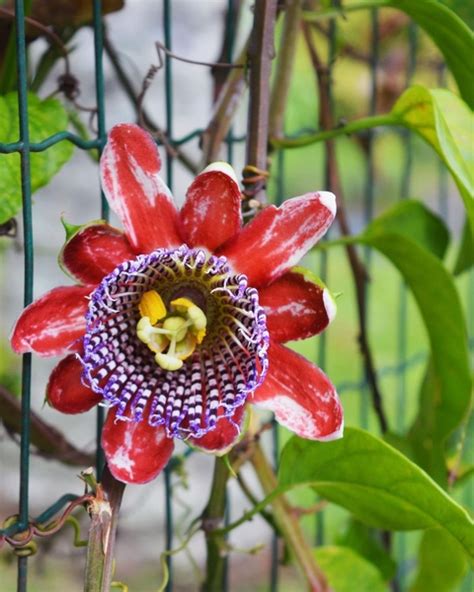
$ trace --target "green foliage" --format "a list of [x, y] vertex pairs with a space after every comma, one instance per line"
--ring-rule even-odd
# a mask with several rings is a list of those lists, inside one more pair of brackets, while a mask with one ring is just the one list
[[439, 258], [444, 257], [449, 241], [449, 232], [440, 218], [434, 214], [418, 201], [414, 200], [403, 200], [382, 214], [368, 225], [362, 236], [364, 242], [374, 240], [381, 235], [389, 235], [396, 234], [405, 239], [411, 240], [421, 247], [432, 253]]
[[[57, 132], [62, 131], [68, 127], [68, 116], [62, 104], [56, 99], [42, 100], [30, 92], [28, 99], [29, 129], [31, 142], [38, 142]], [[0, 179], [0, 224], [14, 216], [21, 208], [21, 189], [20, 156], [17, 152], [1, 156]], [[41, 152], [31, 154], [31, 187], [33, 191], [45, 186], [69, 159], [73, 152], [73, 145], [68, 142], [60, 142]], [[0, 97], [0, 143], [9, 143], [18, 141], [19, 137], [17, 94], [12, 92]]]
[[419, 412], [411, 433], [415, 454], [422, 466], [441, 483], [445, 482], [446, 476], [443, 449], [447, 437], [465, 418], [471, 403], [471, 380], [468, 359], [468, 343], [462, 307], [453, 279], [438, 258], [444, 253], [447, 243], [447, 235], [443, 224], [421, 204], [413, 201], [407, 201], [396, 206], [372, 222], [365, 231], [353, 240], [375, 248], [389, 259], [400, 272], [414, 296], [423, 319], [430, 342], [432, 357], [432, 372], [426, 388], [422, 389]]
[[474, 4], [471, 2], [466, 2], [466, 0], [441, 0], [441, 2], [447, 6], [455, 12], [459, 17], [463, 19], [468, 26], [472, 29], [474, 26]]
[[464, 202], [471, 227], [474, 228], [474, 179], [472, 175], [474, 164], [474, 153], [472, 139], [472, 131], [474, 123], [474, 115], [467, 105], [453, 93], [443, 89], [429, 90], [420, 86], [412, 86], [398, 100], [394, 106], [391, 113], [395, 118], [395, 122], [411, 129], [420, 135], [440, 156], [453, 176]]
[[285, 490], [303, 485], [310, 486], [322, 497], [345, 508], [368, 525], [391, 530], [414, 530], [439, 527], [456, 539], [470, 557], [474, 559], [474, 524], [468, 514], [435, 483], [426, 473], [396, 450], [377, 438], [364, 431], [347, 427], [343, 438], [332, 442], [315, 442], [293, 437], [284, 448], [281, 457], [279, 475], [280, 487]]
[[349, 547], [376, 567], [380, 572], [384, 580], [389, 581], [395, 576], [396, 568], [396, 563], [390, 556], [375, 537], [373, 532], [365, 525], [358, 520], [350, 519], [346, 530], [341, 536], [337, 537], [336, 543], [340, 546]]
[[314, 551], [315, 557], [317, 562], [326, 576], [329, 586], [333, 592], [386, 592], [388, 589], [387, 585], [383, 580], [380, 573], [375, 566], [348, 547], [328, 546], [323, 546]]
[[441, 529], [430, 529], [423, 533], [420, 545], [418, 569], [414, 583], [409, 587], [409, 592], [452, 592], [457, 590], [467, 570], [467, 562], [464, 554], [457, 543]]
[[463, 229], [462, 238], [453, 272], [455, 275], [459, 275], [473, 266], [474, 262], [474, 249], [473, 232], [468, 220], [466, 219]]

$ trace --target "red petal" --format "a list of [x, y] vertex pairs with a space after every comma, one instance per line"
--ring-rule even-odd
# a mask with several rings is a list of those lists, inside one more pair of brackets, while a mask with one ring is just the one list
[[111, 206], [123, 223], [126, 233], [134, 249], [139, 253], [150, 252], [159, 247], [176, 247], [182, 243], [178, 229], [178, 215], [169, 190], [158, 174], [161, 168], [161, 161], [156, 145], [151, 136], [136, 125], [128, 124], [121, 124], [114, 127], [111, 131], [101, 159], [100, 165], [103, 190]]
[[51, 373], [46, 390], [47, 399], [50, 405], [55, 409], [66, 414], [74, 414], [86, 412], [101, 401], [102, 397], [95, 393], [88, 387], [83, 384], [81, 380], [81, 376], [83, 368], [75, 354], [70, 354], [61, 360]]
[[226, 256], [235, 269], [247, 275], [250, 285], [257, 287], [268, 284], [282, 275], [300, 260], [313, 245], [324, 235], [334, 218], [336, 211], [335, 196], [330, 192], [308, 193], [310, 194], [288, 200], [280, 207], [270, 206], [265, 209], [233, 239], [220, 250], [218, 254]]
[[185, 242], [190, 246], [202, 246], [212, 251], [236, 234], [241, 226], [241, 193], [232, 167], [226, 163], [217, 162], [209, 166], [197, 177], [188, 189], [185, 203], [180, 213], [181, 223], [181, 228]]
[[200, 438], [190, 438], [189, 441], [192, 445], [202, 449], [207, 452], [224, 454], [239, 440], [241, 433], [241, 428], [245, 414], [245, 404], [237, 408], [232, 418], [223, 418], [219, 420], [214, 430], [209, 431], [207, 434]]
[[116, 419], [116, 407], [109, 411], [102, 433], [102, 444], [110, 471], [115, 478], [125, 483], [146, 483], [155, 478], [167, 464], [174, 448], [173, 440], [168, 438], [163, 427], [151, 427], [146, 420], [138, 422], [127, 421]]
[[77, 281], [87, 284], [97, 284], [118, 265], [126, 260], [135, 259], [136, 256], [123, 233], [104, 222], [99, 222], [84, 226], [66, 242], [59, 256], [60, 265], [66, 269]]
[[343, 412], [335, 388], [323, 372], [300, 355], [276, 343], [272, 343], [269, 352], [269, 370], [265, 381], [255, 392], [250, 401], [273, 411], [278, 422], [294, 432], [302, 438], [314, 440], [332, 440], [342, 436], [343, 426]]
[[332, 296], [325, 286], [310, 272], [302, 268], [295, 267], [267, 287], [259, 289], [259, 302], [264, 308], [267, 318], [267, 326], [273, 339], [279, 342], [286, 342], [292, 340], [303, 339], [319, 333], [325, 329], [334, 318], [336, 311], [336, 306]]
[[77, 349], [77, 340], [83, 336], [86, 326], [85, 316], [88, 306], [88, 296], [94, 290], [94, 286], [64, 286], [53, 289], [24, 309], [13, 330], [11, 338], [11, 345], [15, 352], [19, 353], [34, 352], [42, 356], [51, 356], [60, 355]]

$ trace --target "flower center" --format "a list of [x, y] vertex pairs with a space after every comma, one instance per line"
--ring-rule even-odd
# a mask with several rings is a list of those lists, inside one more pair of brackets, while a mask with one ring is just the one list
[[197, 345], [201, 343], [206, 334], [207, 318], [203, 311], [189, 299], [181, 297], [171, 301], [171, 315], [167, 310], [162, 298], [157, 291], [151, 290], [144, 293], [138, 306], [141, 317], [137, 324], [137, 336], [151, 351], [155, 352], [155, 362], [163, 369], [173, 371], [180, 369], [183, 365], [183, 361], [193, 354]]
[[91, 296], [84, 340], [83, 380], [104, 398], [104, 404], [117, 407], [116, 418], [129, 421], [147, 420], [151, 426], [163, 425], [168, 435], [185, 438], [191, 435], [198, 438], [214, 428], [222, 417], [232, 418], [235, 411], [262, 382], [267, 370], [268, 334], [265, 315], [259, 304], [257, 291], [248, 285], [246, 276], [233, 273], [224, 257], [211, 256], [201, 249], [191, 249], [184, 245], [176, 249], [161, 249], [125, 262], [104, 278]]

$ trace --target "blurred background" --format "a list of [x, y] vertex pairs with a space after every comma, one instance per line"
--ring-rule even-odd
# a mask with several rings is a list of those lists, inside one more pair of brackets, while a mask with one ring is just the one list
[[[452, 85], [438, 50], [421, 30], [417, 29], [402, 12], [387, 9], [378, 13], [376, 55], [372, 15], [364, 10], [338, 20], [331, 82], [336, 120], [351, 120], [373, 112], [386, 113], [407, 85], [420, 82], [429, 87]], [[373, 134], [370, 171], [365, 137], [340, 138], [336, 143], [351, 232], [361, 231], [369, 218], [403, 198], [416, 197], [440, 214], [449, 227], [454, 245], [459, 241], [464, 211], [456, 189], [435, 155], [420, 139], [395, 129], [382, 128]], [[413, 421], [419, 387], [427, 357], [427, 339], [417, 310], [394, 268], [376, 252], [370, 257], [369, 334], [391, 423], [401, 430]], [[352, 278], [343, 249], [336, 249], [324, 256], [314, 252], [305, 261], [338, 295], [338, 317], [324, 335], [293, 346], [320, 365], [338, 387], [346, 412], [347, 424], [367, 426], [378, 432], [370, 406], [357, 341], [358, 328]], [[105, 1], [106, 51], [104, 58], [106, 126], [137, 120], [137, 108], [127, 92], [127, 83], [137, 96], [150, 66], [159, 63], [154, 41], [164, 42], [162, 3], [151, 0]], [[64, 238], [60, 217], [73, 224], [81, 224], [100, 217], [100, 193], [97, 162], [93, 155], [76, 148], [72, 157], [48, 185], [34, 192], [35, 298], [57, 285], [71, 283], [56, 263]], [[157, 589], [161, 576], [160, 558], [165, 538], [165, 490], [162, 477], [146, 486], [127, 486], [118, 538], [116, 579], [127, 583], [131, 591], [148, 592]], [[207, 62], [226, 61], [222, 54], [228, 3], [224, 0], [174, 0], [171, 15], [172, 50], [179, 56]], [[23, 252], [20, 216], [17, 237], [0, 237], [0, 384], [18, 396], [20, 359], [9, 350], [8, 335], [23, 306]], [[66, 3], [44, 1], [32, 2], [41, 8], [38, 18], [47, 24], [53, 15], [68, 22], [54, 25], [68, 31], [71, 70], [80, 84], [79, 104], [93, 107], [96, 101], [93, 34], [89, 2]], [[216, 84], [209, 68], [172, 60], [172, 137], [176, 140], [207, 126], [212, 115]], [[37, 554], [30, 560], [30, 592], [81, 591], [85, 549], [73, 547], [73, 529], [67, 526], [57, 536], [40, 541]], [[235, 548], [227, 565], [231, 591], [269, 590], [272, 533], [264, 521], [256, 518], [233, 532], [228, 543]], [[324, 146], [320, 144], [272, 154], [269, 196], [275, 201], [325, 187]], [[205, 505], [212, 472], [213, 457], [195, 453], [172, 475], [174, 546], [178, 545], [191, 521], [199, 516]], [[58, 360], [33, 359], [32, 406], [42, 419], [62, 432], [75, 447], [94, 458], [96, 425], [94, 411], [78, 416], [64, 416], [44, 405], [44, 390], [49, 373]], [[319, 127], [315, 77], [302, 36], [298, 48], [285, 123], [287, 136]], [[31, 515], [38, 515], [65, 492], [80, 494], [84, 487], [76, 476], [81, 470], [34, 453], [31, 459]], [[17, 512], [19, 450], [16, 436], [0, 426], [0, 516], [5, 517]], [[203, 535], [197, 535], [186, 550], [174, 557], [174, 590], [197, 590], [205, 553]], [[233, 124], [231, 148], [223, 144], [220, 159], [231, 158], [238, 175], [245, 164], [246, 96]], [[143, 100], [147, 114], [160, 128], [166, 129], [165, 69], [159, 70]], [[323, 520], [325, 540], [338, 540], [347, 528], [345, 511], [330, 507], [316, 525], [313, 517], [307, 520], [308, 532], [320, 531]], [[241, 1], [235, 14], [233, 59], [240, 52], [252, 25], [252, 2]], [[173, 167], [172, 191], [180, 204], [194, 175], [176, 158]], [[5, 548], [0, 555], [3, 590], [15, 590], [16, 567], [11, 553]], [[235, 483], [231, 481], [229, 518], [237, 519], [249, 504]], [[55, 91], [64, 66], [58, 60], [37, 92], [42, 99]], [[30, 72], [35, 70], [49, 44], [42, 34], [29, 43]], [[198, 135], [180, 147], [191, 162], [199, 169], [201, 157]], [[280, 566], [280, 590], [295, 590], [298, 582], [291, 567]], [[324, 21], [314, 38], [323, 56], [328, 56], [328, 23]], [[472, 272], [458, 280], [466, 308], [473, 288]], [[90, 136], [88, 112], [79, 112], [69, 129], [82, 125]], [[262, 495], [250, 467], [243, 473], [259, 499]], [[293, 495], [295, 503], [309, 505], [315, 501], [310, 492]], [[416, 548], [418, 534], [403, 535], [405, 549]], [[472, 506], [472, 489], [461, 488], [456, 495]], [[70, 4], [86, 11], [76, 22]], [[474, 334], [472, 301], [468, 314], [470, 334]], [[407, 582], [413, 566], [408, 560], [403, 567]], [[287, 433], [280, 429], [279, 446], [287, 440]], [[269, 451], [273, 444], [270, 433], [264, 439]], [[455, 8], [467, 11], [467, 3], [459, 2]], [[85, 537], [88, 517], [81, 515]]]

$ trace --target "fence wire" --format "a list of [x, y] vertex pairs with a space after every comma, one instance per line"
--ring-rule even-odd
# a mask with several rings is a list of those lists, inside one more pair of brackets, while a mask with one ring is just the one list
[[[61, 141], [68, 140], [82, 150], [97, 150], [99, 155], [107, 139], [103, 60], [103, 13], [101, 0], [93, 0], [94, 63], [97, 115], [97, 133], [95, 139], [85, 140], [67, 129], [33, 144], [29, 138], [27, 65], [25, 37], [25, 10], [29, 10], [31, 2], [27, 0], [15, 0], [15, 33], [18, 91], [19, 137], [17, 142], [0, 145], [0, 154], [19, 153], [21, 161], [21, 186], [23, 202], [24, 282], [24, 306], [31, 304], [33, 297], [34, 263], [34, 233], [31, 198], [30, 153], [44, 151]], [[17, 522], [4, 531], [11, 535], [27, 529], [29, 520], [29, 466], [30, 454], [31, 354], [24, 354], [22, 365], [19, 515]], [[398, 401], [397, 428], [403, 427], [406, 392], [406, 374], [409, 369], [424, 362], [428, 356], [424, 351], [407, 358], [407, 305], [405, 288], [401, 285], [398, 316], [398, 351], [396, 364], [378, 370], [379, 377], [394, 375], [398, 377]], [[202, 129], [191, 130], [181, 138], [174, 138], [173, 62], [168, 53], [165, 58], [165, 73], [164, 96], [167, 140], [174, 146], [185, 145], [201, 135]], [[379, 27], [377, 9], [370, 12], [371, 34], [371, 49], [369, 59], [371, 93], [367, 110], [369, 115], [376, 113], [377, 73], [379, 62]], [[369, 130], [367, 138], [366, 180], [364, 195], [364, 221], [369, 222], [374, 214], [374, 199], [376, 183], [374, 155], [374, 132]], [[173, 466], [173, 462], [164, 472], [166, 532], [165, 543], [167, 551], [172, 549], [174, 528], [171, 474]], [[360, 393], [360, 421], [362, 426], [368, 426], [369, 407], [366, 376], [362, 376], [361, 380], [339, 383], [338, 392], [353, 391]], [[412, 168], [412, 149], [410, 136], [404, 134], [403, 141], [406, 155], [400, 197], [408, 197]], [[279, 551], [278, 538], [275, 533], [272, 538], [269, 589], [275, 592], [279, 589]], [[173, 17], [171, 0], [163, 0], [163, 26], [165, 47], [171, 51], [173, 44]], [[409, 29], [409, 57], [405, 81], [408, 86], [416, 67], [417, 32], [412, 24]], [[275, 157], [278, 173], [275, 202], [281, 202], [285, 195], [284, 150], [279, 150]], [[447, 176], [445, 167], [439, 166], [439, 209], [444, 218], [448, 215]], [[232, 18], [235, 0], [228, 0], [226, 30], [229, 37], [227, 61], [232, 62], [236, 32]], [[17, 592], [26, 592], [28, 580], [28, 556], [18, 557]], [[99, 475], [105, 462], [100, 446], [100, 435], [104, 418], [102, 406], [97, 409], [97, 471]], [[49, 519], [66, 503], [76, 498], [67, 493], [42, 513], [37, 519], [43, 521]], [[404, 582], [406, 552], [403, 535], [397, 537], [398, 542], [396, 550], [400, 563], [399, 584]], [[335, 56], [337, 37], [336, 22], [331, 20], [328, 38], [329, 69]], [[235, 145], [244, 141], [246, 137], [236, 137], [231, 129], [226, 139], [228, 161], [232, 164]], [[315, 540], [319, 545], [325, 542], [324, 512], [317, 515], [315, 525]], [[327, 338], [323, 335], [319, 341], [315, 358], [324, 368], [326, 360]], [[168, 151], [166, 158], [166, 178], [171, 191], [174, 183], [174, 161]], [[321, 277], [327, 281], [328, 267], [328, 254], [321, 252], [319, 269]], [[98, 208], [103, 219], [108, 219], [110, 209], [102, 193], [98, 199]], [[279, 447], [278, 429], [274, 427], [272, 444], [274, 463], [277, 463]], [[170, 576], [166, 591], [173, 591], [173, 571], [172, 558], [168, 554], [167, 559]], [[229, 565], [226, 570], [225, 590], [229, 589]], [[445, 68], [440, 70], [439, 82], [445, 82]], [[364, 253], [366, 264], [370, 267], [370, 250]], [[469, 322], [472, 326], [474, 315], [471, 305]], [[473, 275], [471, 274], [468, 290], [473, 288]], [[229, 505], [226, 514], [228, 519], [231, 512]]]

